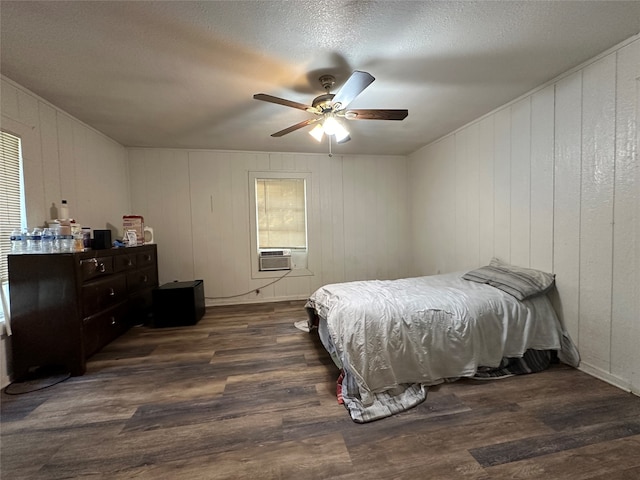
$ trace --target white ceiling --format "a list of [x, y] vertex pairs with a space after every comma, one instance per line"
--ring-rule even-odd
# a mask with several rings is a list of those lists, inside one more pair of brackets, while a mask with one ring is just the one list
[[317, 77], [328, 72], [338, 79], [334, 93], [354, 69], [367, 71], [377, 78], [349, 107], [409, 109], [409, 116], [403, 121], [349, 121], [352, 141], [333, 147], [335, 153], [407, 154], [557, 76], [640, 31], [640, 1], [222, 1], [123, 1], [44, 2], [1, 0], [1, 73], [126, 146], [194, 148], [292, 152], [327, 152], [327, 144], [318, 145], [307, 133], [310, 126], [276, 139], [269, 135], [312, 116], [304, 111], [254, 100], [253, 93], [265, 93], [306, 104], [323, 91]]

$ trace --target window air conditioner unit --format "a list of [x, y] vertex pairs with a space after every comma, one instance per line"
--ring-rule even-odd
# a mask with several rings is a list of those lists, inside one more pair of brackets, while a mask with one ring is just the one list
[[259, 271], [291, 270], [291, 249], [283, 249], [277, 250], [263, 250], [259, 252]]

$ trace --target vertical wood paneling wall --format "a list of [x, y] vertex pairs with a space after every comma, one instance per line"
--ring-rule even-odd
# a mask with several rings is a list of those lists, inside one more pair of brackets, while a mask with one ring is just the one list
[[[128, 173], [126, 150], [122, 146], [63, 112], [5, 77], [0, 77], [1, 120], [0, 127], [21, 137], [22, 141], [27, 220], [29, 228], [42, 225], [52, 217], [51, 208], [53, 203], [58, 208], [62, 199], [68, 200], [72, 216], [82, 224], [93, 228], [122, 230], [122, 215], [129, 211]], [[9, 381], [6, 360], [7, 338], [3, 336], [0, 340], [0, 385], [5, 386]]]
[[638, 117], [640, 109], [640, 39], [633, 38], [556, 81], [525, 96], [409, 156], [412, 251], [414, 255], [412, 276], [468, 269], [485, 264], [494, 256], [518, 265], [555, 272], [557, 287], [556, 306], [582, 356], [582, 369], [626, 389], [640, 393], [640, 210], [640, 168], [638, 164]]
[[6, 78], [2, 76], [0, 85], [1, 111], [1, 125], [3, 129], [16, 134], [22, 138], [27, 220], [29, 227], [43, 226], [44, 222], [52, 218], [51, 212], [52, 206], [59, 207], [61, 199], [69, 201], [71, 214], [80, 224], [97, 229], [113, 228], [122, 233], [122, 215], [128, 212], [129, 204], [127, 154], [124, 147], [79, 121]]
[[[403, 156], [352, 156], [191, 150], [141, 149], [129, 149], [130, 181], [132, 209], [145, 217], [145, 223], [153, 227], [158, 250], [160, 282], [203, 279], [208, 304], [238, 303], [305, 298], [323, 284], [353, 280], [398, 278], [408, 274], [409, 242], [407, 175], [407, 158]], [[311, 172], [311, 203], [308, 207], [309, 254], [308, 267], [312, 276], [289, 276], [271, 285], [272, 279], [252, 279], [250, 258], [249, 191], [249, 171]]]

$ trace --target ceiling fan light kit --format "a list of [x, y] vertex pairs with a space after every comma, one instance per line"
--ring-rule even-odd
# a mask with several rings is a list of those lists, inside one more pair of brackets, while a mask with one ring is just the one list
[[323, 140], [322, 139], [324, 135], [324, 130], [322, 125], [318, 123], [319, 124], [316, 124], [314, 128], [309, 131], [309, 134], [315, 139], [319, 142]]
[[408, 116], [408, 110], [362, 109], [347, 110], [348, 105], [376, 79], [370, 73], [355, 70], [336, 94], [331, 94], [330, 91], [335, 84], [335, 78], [331, 75], [324, 75], [319, 78], [320, 83], [327, 93], [317, 96], [312, 102], [310, 106], [266, 94], [255, 94], [253, 98], [259, 100], [303, 110], [315, 115], [317, 117], [299, 123], [275, 133], [270, 136], [280, 137], [309, 125], [316, 124], [309, 133], [315, 139], [320, 142], [325, 134], [329, 137], [329, 142], [334, 136], [337, 143], [344, 143], [350, 140], [350, 134], [346, 127], [342, 124], [341, 120], [402, 120]]

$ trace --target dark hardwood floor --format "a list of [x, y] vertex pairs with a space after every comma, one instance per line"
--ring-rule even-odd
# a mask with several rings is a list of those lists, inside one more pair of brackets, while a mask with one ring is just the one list
[[293, 322], [306, 318], [302, 301], [210, 308], [197, 326], [162, 329], [135, 327], [90, 359], [86, 376], [71, 378], [50, 388], [21, 395], [2, 394], [1, 451], [1, 479], [289, 479], [443, 479], [504, 479], [631, 480], [640, 478], [640, 399], [565, 365], [556, 365], [541, 373], [491, 381], [463, 380], [430, 388], [426, 402], [411, 410], [370, 424], [355, 424], [335, 398], [335, 383], [338, 373], [315, 335], [296, 330]]

